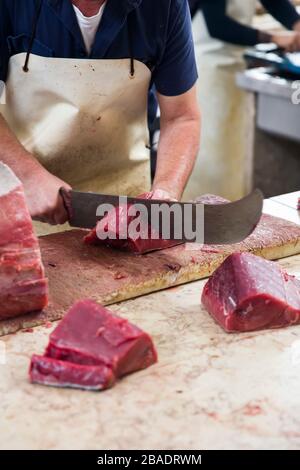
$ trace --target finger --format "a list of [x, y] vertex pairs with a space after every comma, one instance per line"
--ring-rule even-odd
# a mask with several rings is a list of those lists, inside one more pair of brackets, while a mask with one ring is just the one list
[[152, 199], [163, 200], [174, 202], [177, 202], [177, 199], [176, 199], [167, 191], [161, 189], [157, 189], [152, 192]]
[[50, 223], [48, 222], [51, 218], [48, 213], [44, 212], [46, 211], [42, 211], [38, 209], [33, 211], [32, 210], [31, 216], [32, 220], [39, 222], [46, 223]]
[[58, 201], [58, 207], [59, 205], [58, 214], [59, 220], [63, 220], [64, 221], [59, 223], [64, 223], [69, 220], [70, 220], [72, 216], [72, 212], [71, 195], [70, 190], [63, 187], [62, 187], [59, 192]]
[[55, 205], [55, 206], [50, 207], [43, 215], [43, 216], [50, 225], [61, 225], [68, 221], [69, 219], [68, 213], [64, 205], [62, 197], [59, 195], [57, 195], [57, 199]]
[[69, 217], [67, 212], [63, 205], [61, 205], [55, 210], [54, 215], [54, 220], [56, 225], [61, 225], [65, 223], [69, 220]]
[[55, 216], [55, 209], [51, 208], [49, 208], [45, 211], [43, 212], [42, 216], [41, 216], [44, 222], [49, 224], [50, 225], [56, 225]]
[[43, 219], [44, 221], [44, 223], [46, 223], [52, 226], [56, 225], [56, 224], [55, 220], [54, 215], [50, 214], [52, 215], [48, 214], [50, 215], [45, 215]]

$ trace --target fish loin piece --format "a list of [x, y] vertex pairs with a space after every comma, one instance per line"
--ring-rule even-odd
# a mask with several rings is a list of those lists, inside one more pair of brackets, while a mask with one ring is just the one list
[[59, 361], [45, 356], [33, 355], [31, 361], [29, 373], [30, 381], [34, 383], [51, 386], [77, 388], [97, 391], [107, 389], [113, 386], [115, 379], [114, 375], [111, 369], [105, 366], [85, 366], [67, 362], [65, 361]]
[[[135, 220], [135, 216], [129, 215], [129, 211], [133, 204], [123, 204], [116, 208], [105, 216], [98, 224], [96, 228], [94, 229], [84, 237], [84, 243], [95, 245], [105, 245], [112, 248], [137, 254], [142, 254], [157, 250], [165, 249], [177, 245], [178, 241], [164, 239], [151, 236], [151, 228], [148, 222], [145, 226], [138, 229], [140, 233], [146, 235], [133, 237], [128, 231], [129, 225]], [[97, 235], [97, 229], [108, 234], [107, 240], [100, 240]], [[151, 199], [151, 193], [146, 193], [138, 197], [142, 199]], [[127, 234], [126, 240], [125, 238], [119, 234]]]
[[14, 317], [37, 310], [41, 310], [48, 304], [48, 284], [43, 267], [38, 240], [34, 232], [31, 218], [26, 203], [23, 187], [21, 183], [8, 166], [0, 162], [0, 215], [1, 219], [0, 228], [0, 320]]
[[50, 336], [50, 340], [45, 355], [51, 358], [83, 365], [105, 366], [111, 368], [116, 379], [132, 372], [146, 368], [153, 364], [157, 361], [157, 354], [150, 336], [134, 325], [114, 314], [102, 306], [90, 300], [82, 300], [75, 304], [69, 311]]
[[243, 332], [271, 328], [278, 328], [300, 323], [300, 281], [293, 276], [288, 275], [278, 264], [248, 253], [234, 253], [228, 257], [210, 278], [204, 288], [202, 296], [202, 303], [213, 318], [228, 332]]

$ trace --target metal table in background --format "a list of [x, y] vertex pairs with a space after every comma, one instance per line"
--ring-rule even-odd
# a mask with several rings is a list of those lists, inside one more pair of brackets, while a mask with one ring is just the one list
[[280, 74], [271, 67], [259, 67], [237, 74], [237, 85], [248, 92], [256, 94], [256, 124], [253, 155], [253, 185], [262, 189], [266, 197], [295, 191], [299, 189], [300, 161], [300, 103], [296, 99], [296, 94], [300, 99], [300, 80], [296, 89], [295, 79], [286, 74]]

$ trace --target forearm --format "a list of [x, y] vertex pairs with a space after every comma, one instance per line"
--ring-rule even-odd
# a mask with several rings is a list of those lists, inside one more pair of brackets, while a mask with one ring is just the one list
[[262, 4], [268, 12], [284, 26], [288, 29], [292, 30], [297, 22], [299, 22], [300, 18], [299, 14], [298, 14], [296, 9], [289, 0], [261, 0]]
[[192, 119], [179, 119], [169, 122], [161, 122], [161, 132], [158, 150], [157, 167], [156, 174], [153, 185], [153, 190], [163, 190], [170, 194], [170, 198], [181, 199], [185, 187], [192, 172], [196, 159], [199, 147], [200, 125], [200, 118], [196, 117]]
[[227, 15], [227, 0], [202, 0], [202, 9], [206, 24], [211, 37], [233, 44], [243, 46], [255, 46], [259, 41], [259, 31], [254, 28], [243, 24], [239, 22]]
[[22, 181], [35, 167], [39, 166], [39, 164], [35, 158], [28, 152], [25, 149], [20, 143], [9, 127], [2, 115], [0, 113], [0, 160], [8, 165]]

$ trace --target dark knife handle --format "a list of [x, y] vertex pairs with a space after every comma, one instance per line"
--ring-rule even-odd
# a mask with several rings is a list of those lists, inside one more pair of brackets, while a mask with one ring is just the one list
[[71, 191], [66, 189], [62, 187], [61, 189], [60, 187], [59, 193], [62, 198], [64, 206], [67, 212], [69, 221], [72, 219], [72, 210], [71, 195]]

